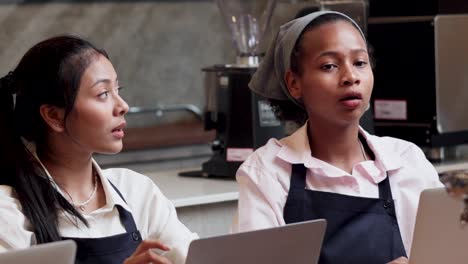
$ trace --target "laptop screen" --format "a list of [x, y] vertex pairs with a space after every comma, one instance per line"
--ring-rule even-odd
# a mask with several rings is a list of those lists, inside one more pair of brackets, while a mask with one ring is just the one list
[[61, 241], [33, 246], [29, 248], [18, 250], [13, 250], [2, 253], [0, 253], [0, 263], [10, 263], [21, 264], [42, 263], [67, 264], [74, 264], [75, 260], [76, 250], [76, 242], [69, 240]]
[[322, 243], [326, 228], [326, 222], [324, 219], [316, 220], [303, 222], [272, 228], [201, 239], [195, 240], [190, 244], [186, 264], [217, 264], [221, 263], [226, 264], [256, 264], [260, 263], [279, 264], [289, 263], [302, 264], [318, 263]]
[[409, 263], [414, 264], [468, 263], [468, 226], [462, 227], [460, 220], [460, 215], [464, 206], [462, 202], [450, 197], [444, 188], [425, 189], [421, 194], [417, 215]]

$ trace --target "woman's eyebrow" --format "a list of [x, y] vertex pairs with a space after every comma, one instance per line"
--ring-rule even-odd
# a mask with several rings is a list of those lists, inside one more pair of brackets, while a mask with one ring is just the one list
[[[92, 88], [99, 84], [100, 83], [105, 83], [110, 84], [112, 81], [109, 79], [99, 79], [91, 85], [91, 89]], [[115, 79], [115, 82], [118, 83], [118, 79]]]
[[[330, 56], [333, 57], [337, 57], [341, 55], [341, 52], [335, 51], [326, 51], [321, 53], [316, 57], [318, 58]], [[360, 49], [355, 49], [351, 50], [351, 53], [366, 53], [367, 55], [368, 51], [365, 49], [358, 48]]]

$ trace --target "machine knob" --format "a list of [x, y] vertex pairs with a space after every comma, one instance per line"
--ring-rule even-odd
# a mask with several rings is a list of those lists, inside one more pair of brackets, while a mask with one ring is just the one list
[[212, 143], [211, 147], [213, 151], [222, 151], [222, 150], [224, 146], [222, 145], [224, 145], [221, 140], [217, 139], [215, 139]]

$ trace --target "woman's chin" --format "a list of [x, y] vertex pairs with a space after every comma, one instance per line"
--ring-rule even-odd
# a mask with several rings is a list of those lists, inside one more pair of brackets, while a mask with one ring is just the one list
[[117, 154], [121, 152], [123, 148], [123, 145], [121, 141], [120, 144], [113, 144], [111, 145], [96, 151], [96, 153], [103, 154]]

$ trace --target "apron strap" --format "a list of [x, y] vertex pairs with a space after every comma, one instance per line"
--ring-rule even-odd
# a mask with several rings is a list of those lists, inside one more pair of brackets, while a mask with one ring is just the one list
[[[120, 220], [122, 224], [125, 228], [127, 232], [135, 232], [138, 230], [134, 221], [134, 219], [131, 213], [124, 209], [121, 205], [117, 204], [115, 206], [117, 207], [119, 214]], [[122, 199], [125, 203], [127, 203], [120, 191], [117, 188], [108, 178], [108, 181], [113, 188]]]
[[379, 191], [379, 198], [386, 200], [392, 201], [393, 200], [391, 190], [388, 174], [388, 172], [386, 172], [386, 176], [384, 180], [378, 183]]
[[[307, 169], [303, 164], [292, 164], [292, 170], [290, 184], [290, 189], [305, 189], [306, 185], [306, 181]], [[389, 203], [393, 201], [390, 184], [388, 174], [386, 171], [386, 178], [378, 184], [379, 192], [379, 198], [385, 200], [385, 203]], [[373, 152], [370, 148], [367, 142], [362, 134], [359, 134], [358, 137], [367, 153], [369, 154], [371, 159], [375, 161], [375, 156]]]
[[292, 169], [290, 185], [290, 189], [305, 189], [306, 183], [307, 168], [302, 163], [300, 164], [292, 164]]
[[121, 193], [112, 182], [108, 179], [108, 181], [113, 188], [122, 199], [125, 203], [127, 203], [125, 199]]
[[[393, 201], [390, 184], [389, 181], [388, 172], [386, 172], [386, 178], [378, 184], [379, 192], [379, 198], [382, 199], [386, 200], [386, 202], [388, 202]], [[363, 135], [359, 132], [358, 137], [361, 142], [363, 147], [368, 155], [370, 156], [371, 160], [375, 160], [375, 155], [371, 148], [369, 146], [366, 140]]]

